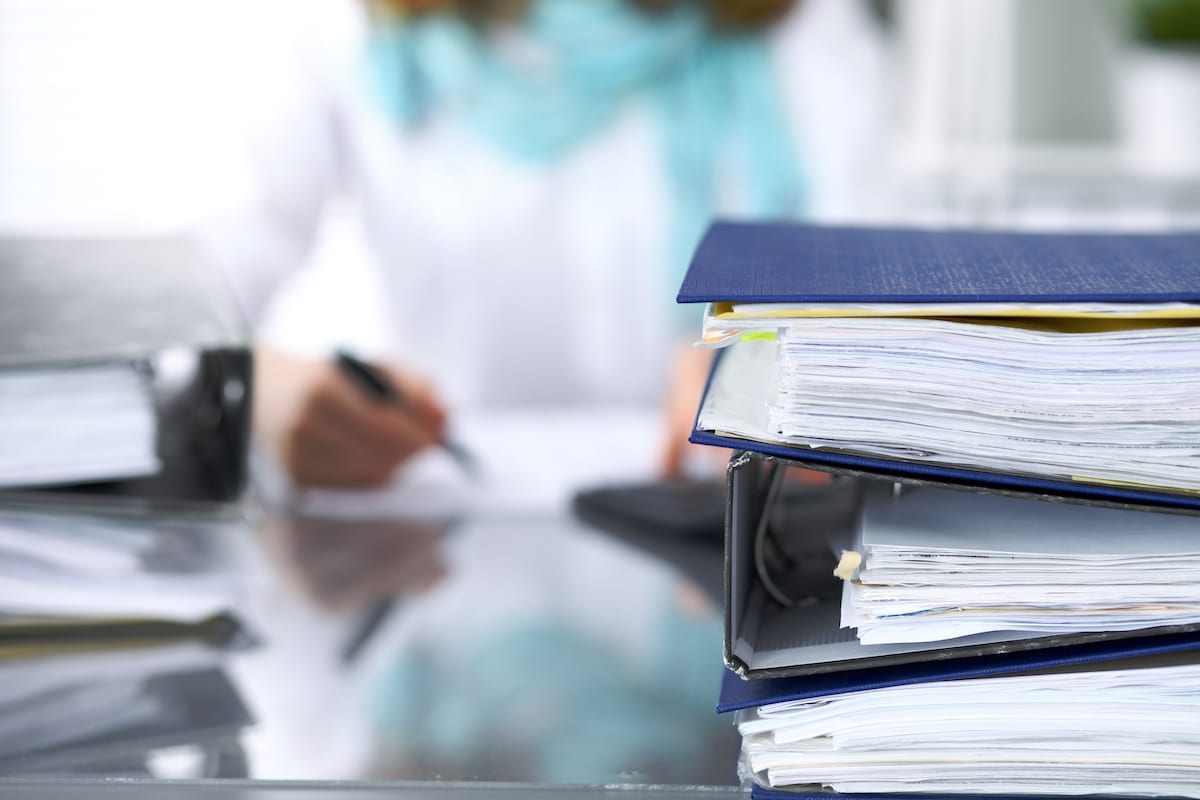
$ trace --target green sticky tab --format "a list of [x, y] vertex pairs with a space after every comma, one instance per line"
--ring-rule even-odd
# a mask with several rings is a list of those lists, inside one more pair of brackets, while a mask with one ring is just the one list
[[741, 338], [742, 341], [775, 341], [777, 338], [777, 332], [773, 330], [769, 331], [754, 331], [744, 334]]

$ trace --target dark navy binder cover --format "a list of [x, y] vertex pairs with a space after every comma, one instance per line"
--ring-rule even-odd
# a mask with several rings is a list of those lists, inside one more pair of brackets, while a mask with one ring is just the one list
[[895, 302], [1200, 302], [1200, 233], [1141, 234], [1051, 233], [835, 227], [774, 223], [717, 222], [709, 230], [696, 251], [676, 300], [681, 303], [712, 302], [878, 303]]

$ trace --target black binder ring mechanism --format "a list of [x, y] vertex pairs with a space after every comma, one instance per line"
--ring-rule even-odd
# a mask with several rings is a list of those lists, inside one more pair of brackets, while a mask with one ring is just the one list
[[[784, 607], [791, 607], [796, 602], [778, 587], [767, 566], [765, 552], [769, 537], [777, 552], [781, 551], [774, 539], [771, 523], [772, 513], [786, 474], [786, 468], [781, 467], [777, 462], [771, 462], [770, 473], [767, 479], [767, 489], [754, 539], [754, 560], [756, 572], [763, 587], [774, 600]], [[791, 561], [784, 556], [784, 561]]]
[[[753, 556], [756, 574], [763, 588], [772, 599], [785, 608], [815, 604], [840, 593], [841, 579], [834, 574], [837, 560], [832, 549], [833, 536], [840, 538], [849, 532], [861, 498], [861, 483], [840, 476], [820, 488], [789, 486], [787, 479], [788, 465], [771, 460], [760, 505], [762, 512], [758, 520], [753, 542]], [[795, 547], [805, 543], [809, 547]]]

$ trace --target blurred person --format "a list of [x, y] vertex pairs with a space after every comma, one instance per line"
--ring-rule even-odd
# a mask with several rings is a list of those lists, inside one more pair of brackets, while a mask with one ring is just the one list
[[407, 399], [402, 406], [371, 399], [328, 360], [306, 357], [263, 342], [257, 349], [256, 425], [296, 484], [369, 487], [387, 482], [396, 468], [442, 436], [450, 409], [581, 402], [666, 402], [668, 425], [661, 472], [678, 476], [707, 363], [705, 354], [682, 346], [697, 331], [695, 311], [678, 311], [672, 302], [688, 258], [708, 222], [718, 213], [777, 218], [850, 215], [878, 122], [872, 98], [880, 59], [875, 33], [863, 7], [840, 0], [587, 0], [471, 1], [393, 0], [371, 4], [366, 37], [367, 73], [329, 71], [276, 134], [262, 137], [255, 157], [263, 186], [252, 216], [212, 227], [209, 244], [230, 273], [252, 320], [282, 277], [302, 264], [326, 199], [340, 188], [357, 202], [380, 269], [388, 312], [396, 329], [397, 362], [384, 367]]

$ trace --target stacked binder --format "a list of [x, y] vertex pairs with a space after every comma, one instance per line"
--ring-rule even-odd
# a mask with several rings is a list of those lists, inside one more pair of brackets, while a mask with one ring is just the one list
[[0, 487], [6, 498], [27, 493], [33, 502], [74, 500], [215, 508], [236, 501], [245, 485], [251, 381], [249, 349], [232, 303], [216, 280], [217, 272], [186, 239], [62, 239], [9, 237], [0, 239], [0, 269], [6, 277], [0, 312]]
[[189, 743], [192, 730], [212, 731], [224, 749], [247, 716], [219, 663], [222, 650], [250, 642], [232, 613], [239, 599], [239, 579], [230, 567], [237, 540], [244, 538], [243, 492], [247, 469], [251, 360], [241, 327], [215, 280], [216, 273], [184, 239], [76, 239], [0, 238], [0, 269], [5, 277], [0, 302], [0, 677], [4, 724], [0, 726], [0, 767], [6, 774], [122, 759], [126, 768], [155, 747]]
[[[726, 521], [726, 663], [720, 710], [738, 712], [745, 766], [759, 796], [1088, 795], [1200, 797], [1200, 519], [1200, 236], [951, 232], [727, 224], [712, 227], [685, 277], [679, 301], [708, 303], [702, 342], [721, 349], [701, 405], [692, 441], [732, 448]], [[821, 513], [789, 505], [787, 472], [796, 466], [834, 473]]]

